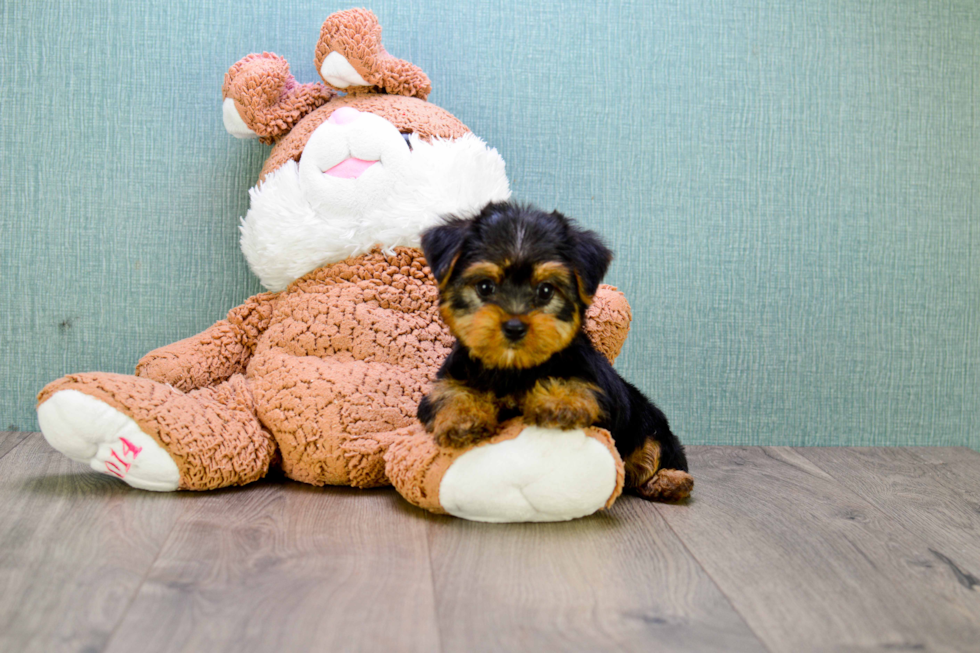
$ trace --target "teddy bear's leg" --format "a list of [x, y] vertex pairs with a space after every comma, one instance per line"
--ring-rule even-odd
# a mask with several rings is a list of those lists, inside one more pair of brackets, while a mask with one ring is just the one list
[[356, 360], [342, 360], [291, 356], [271, 349], [255, 356], [249, 368], [249, 380], [256, 399], [258, 416], [274, 435], [281, 453], [283, 471], [289, 478], [314, 485], [347, 485], [369, 487], [389, 484], [384, 472], [383, 456], [387, 448], [387, 433], [418, 422], [415, 413], [425, 387], [427, 369], [410, 370], [394, 365]]
[[276, 446], [270, 434], [257, 419], [251, 392], [244, 377], [238, 374], [218, 385], [184, 394], [172, 387], [139, 377], [101, 373], [68, 375], [46, 386], [39, 395], [38, 416], [44, 436], [51, 445], [69, 457], [88, 464], [97, 471], [118, 477], [133, 487], [159, 491], [171, 491], [179, 489], [203, 490], [248, 483], [264, 476], [276, 453]]

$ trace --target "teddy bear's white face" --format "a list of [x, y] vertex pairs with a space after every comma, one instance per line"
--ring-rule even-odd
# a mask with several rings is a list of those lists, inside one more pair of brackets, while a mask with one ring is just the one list
[[348, 107], [341, 107], [333, 112], [328, 120], [313, 133], [304, 150], [299, 165], [299, 175], [307, 198], [319, 213], [331, 213], [342, 207], [351, 207], [388, 201], [386, 190], [393, 181], [404, 179], [413, 172], [413, 149], [393, 125], [382, 117]]
[[241, 225], [241, 246], [251, 267], [266, 288], [276, 291], [318, 267], [369, 251], [375, 244], [387, 249], [402, 246], [418, 247], [421, 233], [447, 215], [466, 217], [476, 214], [487, 202], [508, 200], [510, 193], [503, 161], [499, 154], [470, 132], [454, 140], [433, 139], [430, 143], [402, 133], [387, 120], [377, 115], [346, 107], [338, 109], [312, 133], [298, 164], [292, 160], [267, 176], [265, 180], [250, 191], [251, 206]]

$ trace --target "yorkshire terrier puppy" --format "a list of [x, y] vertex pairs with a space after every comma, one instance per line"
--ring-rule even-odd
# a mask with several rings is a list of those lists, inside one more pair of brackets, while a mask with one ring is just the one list
[[609, 430], [626, 467], [626, 486], [646, 499], [671, 501], [687, 498], [693, 486], [683, 447], [668, 425], [665, 415], [631, 384], [622, 379], [582, 330], [584, 315], [613, 256], [594, 232], [582, 230], [561, 214], [508, 203], [489, 204], [472, 220], [453, 219], [422, 234], [422, 247], [440, 291], [440, 312], [457, 342], [437, 374], [433, 388], [418, 406], [418, 418], [441, 446], [466, 446], [494, 434], [498, 422], [521, 414], [526, 424], [563, 429], [597, 426]]

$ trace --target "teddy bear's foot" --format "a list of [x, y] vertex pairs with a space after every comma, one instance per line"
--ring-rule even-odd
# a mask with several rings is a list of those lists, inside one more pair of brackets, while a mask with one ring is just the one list
[[694, 484], [693, 477], [687, 472], [675, 469], [660, 469], [646, 482], [635, 488], [636, 493], [646, 500], [672, 502], [685, 499], [690, 495]]
[[503, 425], [492, 439], [466, 450], [439, 448], [420, 426], [407, 429], [403, 438], [393, 444], [385, 455], [388, 476], [401, 494], [409, 501], [423, 508], [475, 521], [492, 522], [563, 521], [585, 516], [611, 505], [622, 489], [624, 476], [623, 465], [607, 432], [596, 428], [569, 430], [548, 429], [525, 425], [518, 419]]
[[119, 478], [134, 488], [155, 491], [175, 491], [178, 487], [180, 475], [177, 466], [167, 452], [148, 435], [128, 416], [95, 398], [75, 390], [60, 390], [38, 407], [38, 417], [43, 435], [52, 447], [74, 460], [88, 464], [93, 470]]
[[597, 511], [606, 504], [616, 487], [616, 465], [612, 455], [601, 443], [587, 436], [584, 430], [563, 430], [528, 426], [514, 439], [475, 448], [462, 455], [449, 467], [440, 486], [440, 499], [444, 508], [451, 514], [472, 520], [489, 522], [562, 521], [581, 517]]

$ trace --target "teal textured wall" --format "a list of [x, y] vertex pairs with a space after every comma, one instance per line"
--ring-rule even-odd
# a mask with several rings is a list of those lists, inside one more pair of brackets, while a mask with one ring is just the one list
[[[618, 255], [607, 280], [624, 290], [634, 306], [634, 327], [617, 368], [661, 403], [684, 439], [691, 443], [980, 445], [980, 97], [980, 3], [931, 0], [911, 2], [740, 0], [593, 3], [453, 0], [413, 3], [387, 0], [367, 5], [380, 16], [389, 50], [420, 65], [434, 81], [432, 100], [450, 110], [504, 154], [516, 197], [561, 209], [604, 233]], [[268, 148], [228, 137], [220, 121], [220, 87], [226, 67], [247, 53], [268, 50], [286, 56], [300, 81], [314, 81], [313, 50], [323, 18], [347, 3], [192, 0], [147, 4], [116, 0], [72, 0], [58, 3], [2, 1], [0, 36], [0, 428], [36, 429], [33, 396], [44, 383], [70, 371], [131, 371], [141, 353], [200, 331], [259, 288], [237, 249], [237, 223]]]

